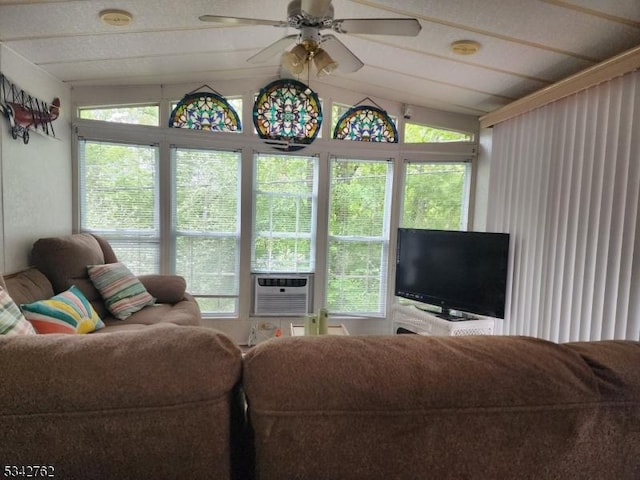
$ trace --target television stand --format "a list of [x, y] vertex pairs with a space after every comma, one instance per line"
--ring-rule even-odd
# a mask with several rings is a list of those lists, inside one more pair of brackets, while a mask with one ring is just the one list
[[458, 321], [462, 321], [479, 320], [480, 318], [476, 316], [462, 312], [459, 312], [459, 314], [455, 314], [451, 313], [455, 310], [445, 309], [441, 310], [436, 307], [423, 306], [417, 305], [412, 305], [417, 309], [428, 314], [433, 315], [444, 320], [456, 322]]
[[399, 329], [407, 330], [420, 335], [453, 336], [476, 335], [493, 335], [495, 331], [495, 319], [487, 317], [459, 318], [455, 320], [451, 320], [439, 318], [439, 313], [426, 311], [414, 305], [402, 304], [393, 304], [391, 311], [393, 334], [398, 333]]
[[454, 322], [470, 320], [472, 320], [472, 318], [468, 318], [461, 316], [457, 316], [444, 313], [440, 313], [435, 315], [437, 317], [444, 320]]

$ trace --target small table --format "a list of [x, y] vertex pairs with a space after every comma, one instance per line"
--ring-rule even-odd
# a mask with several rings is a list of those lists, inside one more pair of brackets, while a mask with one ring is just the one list
[[[345, 336], [350, 334], [343, 324], [337, 325], [328, 325], [328, 335], [341, 335]], [[290, 332], [291, 336], [304, 336], [304, 325], [294, 325], [292, 322], [290, 325]]]

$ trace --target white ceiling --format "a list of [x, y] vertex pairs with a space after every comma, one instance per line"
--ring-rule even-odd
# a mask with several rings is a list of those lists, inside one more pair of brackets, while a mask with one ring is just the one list
[[[640, 44], [640, 0], [333, 0], [335, 18], [416, 17], [423, 28], [417, 37], [336, 34], [366, 65], [352, 74], [335, 74], [321, 79], [322, 83], [357, 91], [365, 95], [454, 112], [481, 115]], [[264, 77], [266, 82], [280, 75], [279, 56], [267, 64], [256, 65], [245, 61], [261, 48], [296, 30], [266, 26], [226, 26], [198, 21], [198, 16], [205, 14], [286, 20], [287, 0], [30, 0], [22, 1], [0, 0], [0, 42], [71, 86], [106, 85], [176, 84], [198, 82], [214, 85], [216, 81]], [[110, 27], [102, 23], [98, 15], [101, 10], [114, 8], [128, 10], [133, 16], [133, 22], [127, 27]], [[463, 39], [474, 40], [481, 44], [481, 50], [474, 56], [459, 56], [450, 52], [450, 42]]]

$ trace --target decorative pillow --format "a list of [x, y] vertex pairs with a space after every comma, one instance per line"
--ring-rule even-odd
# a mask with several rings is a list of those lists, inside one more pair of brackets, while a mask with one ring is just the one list
[[90, 303], [78, 288], [74, 285], [69, 289], [49, 299], [21, 305], [24, 315], [31, 323], [37, 332], [43, 334], [50, 333], [85, 334], [103, 328], [104, 324]]
[[5, 290], [0, 287], [0, 335], [35, 335], [36, 332], [31, 324], [25, 318], [19, 308]]
[[151, 296], [141, 282], [129, 270], [122, 262], [98, 265], [91, 265], [87, 267], [89, 276], [94, 285], [101, 295], [107, 308], [114, 317], [123, 320], [127, 318], [132, 314], [147, 306], [155, 303], [155, 298]]

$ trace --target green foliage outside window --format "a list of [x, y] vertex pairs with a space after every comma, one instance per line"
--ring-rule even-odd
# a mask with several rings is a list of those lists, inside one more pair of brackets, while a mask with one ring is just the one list
[[312, 272], [314, 268], [314, 242], [312, 242], [312, 232], [315, 220], [315, 193], [317, 178], [316, 158], [310, 157], [284, 156], [261, 154], [256, 157], [256, 179], [254, 199], [255, 216], [254, 221], [254, 249], [252, 257], [253, 271], [270, 272]]
[[203, 312], [227, 313], [232, 314], [237, 312], [237, 302], [239, 278], [239, 208], [240, 156], [239, 152], [232, 152], [186, 149], [176, 149], [174, 153], [175, 175], [175, 203], [174, 220], [176, 240], [176, 272], [186, 278], [190, 293], [196, 297]]
[[145, 106], [109, 107], [91, 108], [80, 108], [79, 115], [81, 119], [97, 120], [115, 123], [121, 123], [154, 126], [159, 126], [159, 109], [157, 105], [147, 105]]
[[410, 228], [422, 228], [452, 230], [464, 229], [463, 218], [465, 206], [465, 189], [468, 164], [460, 163], [407, 163], [405, 171], [405, 178], [404, 201], [402, 213], [402, 226]]
[[80, 166], [83, 181], [80, 198], [81, 230], [98, 232], [108, 238], [119, 260], [124, 261], [135, 274], [156, 273], [159, 267], [159, 232], [157, 212], [157, 148], [153, 147], [86, 141], [81, 151]]
[[384, 312], [387, 269], [386, 252], [388, 241], [389, 203], [389, 182], [391, 173], [390, 162], [381, 161], [341, 160], [336, 159], [332, 161], [329, 227], [329, 242], [327, 306], [331, 312], [339, 312], [381, 314]]
[[473, 136], [468, 133], [449, 130], [411, 123], [405, 123], [404, 143], [433, 143], [456, 142], [467, 142], [473, 140]]

